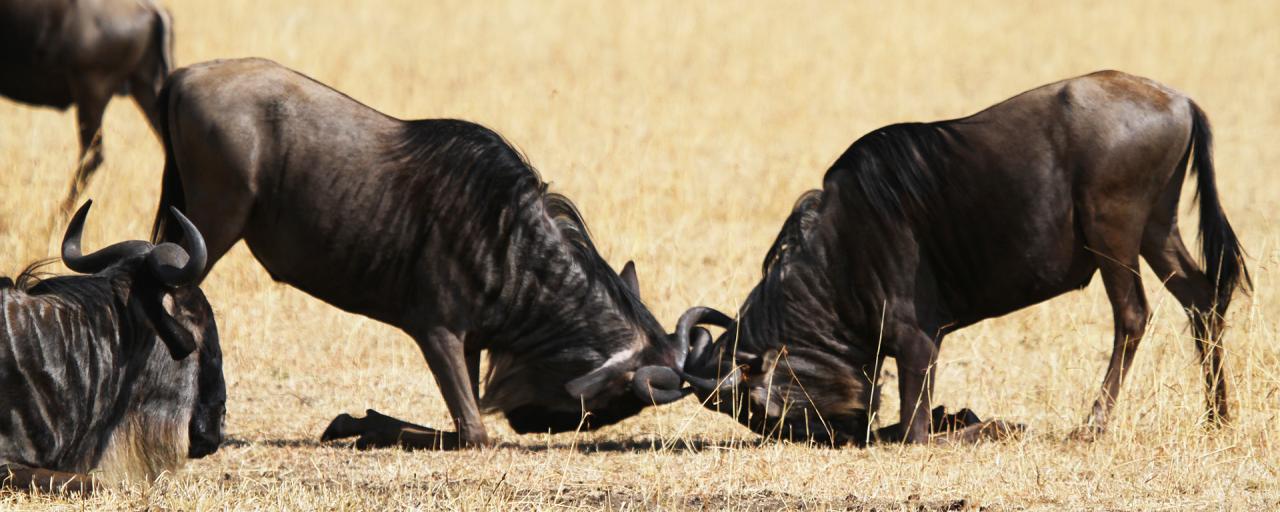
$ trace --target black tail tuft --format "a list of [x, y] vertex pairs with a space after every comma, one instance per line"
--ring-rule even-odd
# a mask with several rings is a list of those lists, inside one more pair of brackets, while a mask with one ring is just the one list
[[160, 133], [165, 153], [165, 163], [162, 179], [162, 188], [152, 230], [151, 239], [154, 244], [167, 241], [180, 243], [182, 235], [180, 227], [168, 222], [170, 205], [181, 211], [185, 211], [185, 197], [174, 150], [169, 116], [172, 86], [181, 73], [175, 73], [168, 78], [158, 97], [157, 104], [158, 115], [160, 122], [157, 128]]
[[1199, 225], [1202, 251], [1206, 272], [1215, 286], [1218, 310], [1224, 310], [1235, 290], [1243, 285], [1246, 290], [1252, 287], [1251, 279], [1245, 264], [1243, 249], [1222, 208], [1216, 185], [1212, 151], [1212, 134], [1208, 119], [1199, 107], [1193, 101], [1190, 105], [1192, 114], [1192, 148], [1193, 154], [1191, 172], [1196, 175], [1200, 217]]

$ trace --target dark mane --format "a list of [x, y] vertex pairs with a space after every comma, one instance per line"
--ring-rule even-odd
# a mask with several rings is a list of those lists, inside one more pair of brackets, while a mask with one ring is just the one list
[[58, 261], [58, 258], [45, 258], [33, 262], [28, 265], [12, 280], [6, 277], [0, 279], [0, 289], [9, 288], [13, 288], [19, 291], [26, 292], [42, 282], [45, 278], [53, 276], [54, 274], [45, 270], [46, 267]]
[[[510, 225], [506, 218], [530, 209], [546, 188], [540, 176], [520, 152], [494, 131], [478, 124], [455, 119], [429, 119], [404, 122], [401, 131], [386, 150], [386, 159], [397, 164], [405, 171], [392, 176], [394, 194], [406, 194], [386, 204], [408, 205], [396, 220], [407, 227], [427, 222], [445, 222], [464, 228], [457, 235], [457, 240], [492, 240], [499, 234], [493, 230]], [[444, 218], [461, 212], [468, 212], [466, 223]]]
[[534, 183], [542, 186], [543, 182], [540, 175], [519, 150], [497, 132], [481, 125], [467, 121], [455, 119], [422, 119], [405, 121], [397, 142], [389, 153], [389, 158], [411, 164], [418, 168], [445, 163], [463, 163], [467, 160], [506, 164], [498, 167], [529, 174]]
[[952, 125], [952, 120], [932, 123], [904, 123], [887, 126], [873, 131], [855, 141], [829, 169], [823, 183], [831, 181], [838, 173], [851, 177], [866, 213], [885, 221], [921, 221], [926, 219], [933, 208], [940, 203], [938, 197], [948, 184], [950, 163], [958, 150], [963, 148], [965, 141]]
[[615, 271], [599, 254], [591, 238], [589, 230], [579, 211], [569, 198], [557, 193], [548, 193], [543, 197], [547, 211], [572, 251], [579, 264], [583, 266], [589, 283], [604, 286], [610, 295], [616, 299], [617, 304], [623, 311], [627, 318], [637, 322], [641, 328], [651, 327], [643, 324], [643, 320], [651, 316], [638, 295], [624, 284]]
[[762, 268], [762, 274], [768, 274], [770, 268], [781, 261], [793, 249], [801, 245], [816, 219], [817, 208], [821, 205], [822, 191], [814, 189], [803, 193], [797, 200], [793, 206], [792, 212], [784, 223], [777, 237], [766, 254]]
[[[538, 204], [546, 188], [537, 172], [518, 151], [493, 130], [471, 122], [451, 119], [407, 120], [385, 150], [386, 160], [402, 170], [390, 176], [390, 196], [381, 202], [392, 210], [385, 213], [401, 232], [417, 238], [405, 244], [423, 251], [430, 243], [424, 238], [434, 231], [459, 242], [450, 248], [463, 260], [483, 260], [496, 249], [485, 241], [506, 239], [515, 224], [525, 224], [528, 212], [540, 210]], [[424, 253], [402, 254], [391, 266], [405, 267], [423, 259]]]

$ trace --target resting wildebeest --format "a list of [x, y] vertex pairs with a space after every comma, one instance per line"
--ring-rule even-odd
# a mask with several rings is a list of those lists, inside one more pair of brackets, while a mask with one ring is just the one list
[[184, 457], [199, 458], [216, 451], [220, 443], [225, 397], [219, 340], [213, 313], [201, 290], [194, 284], [202, 275], [205, 256], [200, 234], [179, 212], [173, 211], [188, 241], [189, 252], [177, 245], [128, 240], [82, 256], [79, 240], [90, 205], [86, 203], [71, 220], [62, 245], [62, 259], [71, 270], [93, 275], [34, 279], [31, 266], [15, 282], [0, 278], [0, 426], [0, 481], [11, 487], [85, 491], [93, 487], [92, 471], [107, 479], [151, 478], [180, 464]]
[[[762, 279], [747, 298], [736, 322], [709, 308], [692, 308], [680, 319], [676, 335], [693, 343], [685, 375], [710, 407], [729, 413], [759, 432], [860, 444], [868, 439], [868, 412], [876, 409], [875, 379], [885, 355], [896, 358], [904, 433], [892, 430], [881, 434], [913, 443], [926, 442], [934, 367], [943, 335], [984, 319], [999, 316], [1085, 286], [1099, 270], [1115, 316], [1114, 348], [1099, 397], [1079, 434], [1088, 437], [1103, 431], [1150, 314], [1137, 269], [1140, 254], [1188, 313], [1204, 367], [1210, 422], [1228, 419], [1221, 339], [1225, 311], [1236, 288], [1250, 282], [1239, 243], [1223, 211], [1215, 184], [1210, 128], [1204, 113], [1189, 98], [1152, 81], [1109, 70], [1040, 87], [960, 120], [890, 125], [859, 138], [826, 172], [822, 191], [810, 191], [801, 197], [766, 257]], [[1197, 181], [1204, 271], [1183, 246], [1175, 218], [1188, 161]], [[713, 345], [700, 322], [728, 329]], [[958, 435], [968, 439], [982, 433], [971, 429]], [[720, 389], [732, 399], [713, 399]]]
[[0, 0], [0, 90], [0, 94], [20, 102], [64, 110], [75, 103], [81, 153], [77, 171], [62, 210], [69, 211], [81, 189], [102, 161], [100, 129], [103, 113], [113, 94], [131, 94], [154, 128], [157, 120], [156, 98], [172, 66], [172, 23], [167, 11], [152, 0]]
[[[632, 416], [646, 406], [685, 397], [675, 370], [681, 367], [688, 348], [679, 346], [641, 302], [632, 265], [616, 274], [595, 250], [580, 215], [565, 197], [549, 193], [535, 170], [493, 130], [459, 120], [402, 121], [383, 114], [305, 76], [265, 59], [213, 61], [175, 71], [161, 95], [161, 132], [167, 153], [159, 212], [177, 205], [206, 236], [210, 267], [241, 238], [272, 277], [342, 309], [402, 328], [420, 345], [455, 423], [456, 432], [437, 431], [373, 414], [361, 421], [342, 414], [332, 422], [322, 439], [360, 435], [357, 446], [464, 447], [490, 443], [479, 411], [502, 411], [515, 431], [524, 433], [596, 428]], [[153, 239], [175, 241], [182, 235], [158, 213]], [[484, 401], [478, 399], [480, 356], [484, 349], [491, 355]]]

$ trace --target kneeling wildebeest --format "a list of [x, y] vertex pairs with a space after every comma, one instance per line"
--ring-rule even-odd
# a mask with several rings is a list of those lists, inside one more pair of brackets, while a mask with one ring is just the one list
[[100, 128], [105, 108], [113, 95], [130, 93], [155, 129], [157, 120], [156, 99], [172, 66], [172, 23], [167, 11], [153, 0], [0, 0], [0, 94], [20, 102], [64, 110], [75, 103], [80, 147], [79, 165], [62, 210], [68, 212], [85, 183], [102, 162]]
[[[479, 411], [502, 411], [516, 432], [554, 432], [608, 425], [638, 413], [645, 406], [673, 401], [686, 395], [676, 374], [689, 350], [668, 334], [640, 301], [633, 265], [616, 274], [595, 250], [580, 216], [567, 198], [550, 193], [533, 168], [493, 130], [459, 120], [402, 121], [383, 114], [301, 74], [265, 59], [208, 62], [175, 71], [161, 95], [162, 135], [167, 153], [159, 212], [173, 205], [186, 212], [207, 239], [210, 267], [241, 238], [271, 276], [335, 306], [401, 328], [419, 344], [455, 423], [456, 432], [437, 431], [373, 413], [361, 420], [340, 414], [323, 434], [325, 440], [360, 435], [357, 447], [388, 446], [456, 448], [490, 443]], [[158, 214], [153, 239], [175, 241], [183, 235]], [[479, 400], [480, 351], [489, 350], [490, 364], [484, 401]]]
[[184, 457], [199, 458], [216, 451], [221, 441], [225, 394], [219, 340], [213, 312], [201, 290], [194, 284], [202, 274], [205, 257], [200, 234], [180, 213], [174, 212], [188, 241], [188, 251], [176, 245], [129, 240], [82, 256], [79, 241], [89, 206], [87, 202], [71, 220], [62, 245], [62, 259], [71, 270], [93, 275], [53, 277], [35, 282], [31, 266], [17, 281], [0, 280], [0, 412], [0, 480], [10, 487], [89, 491], [94, 483], [91, 470], [107, 479], [152, 478], [179, 465]]
[[[1114, 350], [1097, 400], [1078, 435], [1089, 438], [1103, 431], [1148, 320], [1149, 310], [1137, 269], [1140, 254], [1187, 311], [1203, 365], [1211, 424], [1229, 419], [1221, 340], [1223, 317], [1235, 289], [1250, 282], [1239, 243], [1223, 212], [1215, 183], [1209, 123], [1200, 108], [1187, 97], [1147, 79], [1108, 70], [1043, 86], [959, 120], [889, 125], [860, 138], [827, 170], [821, 191], [809, 191], [798, 202], [766, 257], [762, 279], [749, 295], [736, 322], [710, 308], [694, 308], [681, 317], [676, 333], [686, 341], [694, 337], [685, 375], [705, 399], [722, 390], [734, 399], [706, 402], [760, 432], [861, 444], [868, 439], [868, 411], [875, 411], [874, 381], [885, 355], [896, 358], [904, 430], [881, 433], [913, 443], [926, 442], [934, 366], [944, 334], [1082, 288], [1099, 271], [1114, 313]], [[1176, 220], [1179, 196], [1189, 161], [1197, 181], [1204, 269], [1198, 266], [1181, 241]], [[728, 329], [715, 343], [698, 324], [706, 322]]]

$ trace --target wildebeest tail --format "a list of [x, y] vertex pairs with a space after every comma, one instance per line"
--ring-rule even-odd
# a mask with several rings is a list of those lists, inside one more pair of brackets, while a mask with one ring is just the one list
[[160, 134], [165, 154], [165, 160], [159, 202], [153, 224], [151, 239], [154, 244], [164, 241], [180, 242], [182, 234], [180, 226], [168, 222], [170, 205], [185, 213], [185, 197], [172, 140], [171, 119], [169, 114], [171, 103], [172, 87], [180, 73], [169, 77], [166, 81], [158, 97], [157, 106], [159, 122], [158, 130]]
[[160, 67], [158, 76], [162, 77], [166, 77], [173, 71], [174, 67], [173, 46], [174, 46], [173, 37], [172, 19], [168, 11], [162, 6], [156, 3], [153, 6], [155, 14], [155, 22], [153, 26], [154, 35], [156, 39], [160, 44]]
[[1245, 264], [1243, 249], [1222, 208], [1216, 185], [1212, 151], [1212, 132], [1206, 115], [1195, 102], [1190, 102], [1192, 121], [1191, 143], [1192, 159], [1191, 171], [1197, 178], [1196, 197], [1199, 203], [1199, 224], [1202, 254], [1206, 266], [1205, 270], [1214, 284], [1218, 307], [1223, 308], [1228, 304], [1234, 291], [1243, 284], [1246, 289], [1251, 288], [1251, 279]]

